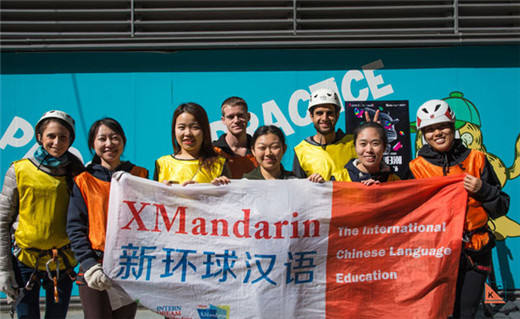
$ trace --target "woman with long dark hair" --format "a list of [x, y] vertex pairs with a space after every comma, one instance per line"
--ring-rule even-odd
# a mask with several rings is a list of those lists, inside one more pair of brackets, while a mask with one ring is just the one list
[[174, 152], [173, 154], [163, 156], [156, 160], [155, 167], [154, 180], [170, 184], [180, 184], [185, 185], [193, 183], [209, 183], [214, 179], [221, 176], [232, 176], [226, 162], [225, 158], [217, 155], [211, 142], [211, 134], [209, 122], [206, 111], [199, 105], [195, 103], [185, 103], [178, 106], [173, 115], [172, 124], [172, 141]]

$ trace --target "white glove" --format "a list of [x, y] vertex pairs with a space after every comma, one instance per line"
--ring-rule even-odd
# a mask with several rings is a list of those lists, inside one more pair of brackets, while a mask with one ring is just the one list
[[14, 271], [10, 270], [8, 271], [0, 271], [0, 291], [1, 291], [6, 294], [7, 298], [7, 303], [10, 303], [15, 300], [18, 294], [18, 285], [16, 281]]
[[112, 284], [111, 279], [106, 276], [103, 271], [101, 264], [98, 263], [90, 268], [84, 273], [84, 277], [87, 283], [88, 287], [97, 290], [102, 291], [106, 290], [110, 288]]

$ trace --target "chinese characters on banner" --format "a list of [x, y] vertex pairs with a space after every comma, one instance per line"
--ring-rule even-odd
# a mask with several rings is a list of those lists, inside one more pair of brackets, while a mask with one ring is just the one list
[[369, 187], [356, 183], [336, 183], [314, 184], [306, 180], [256, 181], [234, 180], [227, 186], [202, 185], [170, 186], [122, 173], [112, 180], [104, 269], [107, 274], [144, 306], [169, 318], [323, 318], [327, 317], [378, 318], [391, 315], [410, 318], [436, 318], [449, 315], [453, 301], [466, 199], [460, 177], [441, 178], [421, 181], [405, 181]]

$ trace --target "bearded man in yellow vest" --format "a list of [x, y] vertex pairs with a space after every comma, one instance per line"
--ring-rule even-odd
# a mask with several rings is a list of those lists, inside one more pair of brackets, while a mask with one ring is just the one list
[[356, 158], [356, 154], [353, 142], [353, 136], [345, 134], [341, 129], [335, 130], [336, 123], [339, 117], [341, 106], [337, 93], [329, 89], [319, 89], [311, 94], [308, 109], [312, 121], [316, 130], [316, 134], [305, 139], [294, 148], [294, 154], [293, 171], [295, 175], [301, 178], [309, 177], [312, 181], [313, 177], [319, 175], [327, 181], [330, 180], [332, 173], [343, 168], [352, 158]]

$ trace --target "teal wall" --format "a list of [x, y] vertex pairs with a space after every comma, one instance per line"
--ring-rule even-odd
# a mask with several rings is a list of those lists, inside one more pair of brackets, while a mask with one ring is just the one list
[[[410, 120], [414, 121], [416, 108], [428, 99], [448, 97], [452, 91], [458, 91], [479, 110], [481, 142], [475, 141], [497, 157], [503, 165], [505, 189], [512, 197], [509, 218], [501, 227], [508, 238], [500, 242], [495, 254], [498, 283], [501, 288], [520, 288], [520, 270], [520, 197], [520, 180], [512, 168], [520, 159], [518, 141], [520, 130], [520, 46], [467, 46], [441, 48], [347, 50], [228, 50], [188, 51], [168, 53], [2, 53], [0, 82], [0, 183], [11, 162], [24, 156], [32, 150], [36, 144], [31, 128], [45, 111], [55, 109], [66, 111], [76, 119], [77, 138], [73, 146], [87, 163], [91, 158], [85, 138], [91, 123], [104, 116], [114, 117], [122, 123], [128, 139], [124, 158], [153, 171], [154, 159], [172, 152], [170, 128], [173, 109], [181, 103], [193, 101], [205, 107], [209, 115], [215, 138], [220, 132], [220, 103], [231, 95], [243, 97], [248, 103], [253, 116], [250, 132], [260, 125], [273, 123], [282, 126], [288, 138], [289, 149], [284, 158], [284, 167], [291, 168], [293, 155], [292, 148], [302, 139], [315, 133], [306, 112], [308, 94], [313, 87], [325, 84], [335, 86], [343, 100], [408, 100], [410, 105]], [[343, 112], [338, 126], [345, 129]]]

